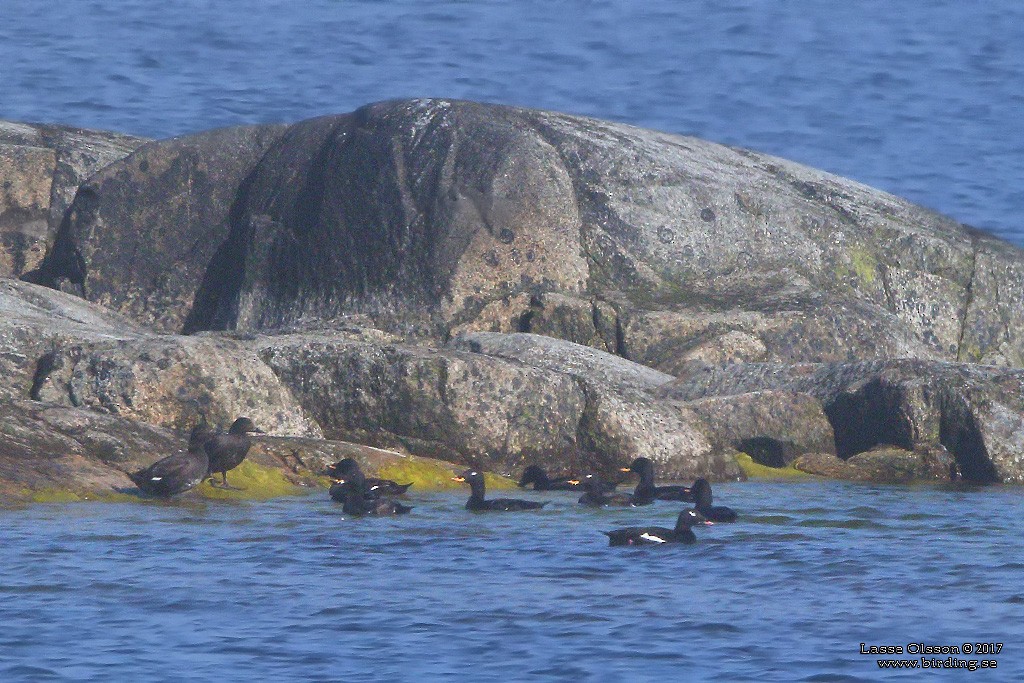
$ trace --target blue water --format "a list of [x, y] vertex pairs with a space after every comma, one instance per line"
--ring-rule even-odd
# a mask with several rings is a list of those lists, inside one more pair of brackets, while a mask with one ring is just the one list
[[[671, 524], [677, 509], [668, 504], [627, 513], [579, 510], [565, 494], [541, 514], [478, 517], [461, 511], [462, 499], [438, 494], [419, 499], [413, 515], [399, 520], [349, 520], [323, 495], [250, 505], [46, 505], [0, 512], [0, 680], [408, 680], [412, 678], [579, 680], [887, 680], [858, 644], [1004, 642], [997, 675], [970, 674], [980, 680], [1019, 680], [1024, 669], [1024, 568], [1019, 489], [964, 491], [829, 484], [735, 484], [716, 488], [716, 498], [746, 513], [739, 524], [700, 529], [698, 546], [646, 550], [610, 549], [596, 530], [643, 522]], [[161, 137], [226, 125], [299, 120], [393, 97], [456, 97], [580, 113], [752, 148], [856, 178], [1024, 244], [1024, 5], [1019, 0], [839, 3], [822, 1], [590, 2], [264, 0], [246, 4], [207, 0], [0, 0], [0, 118], [70, 124]], [[964, 680], [964, 672], [931, 672], [926, 680]]]
[[[671, 524], [680, 504], [661, 502], [641, 510], [595, 511], [575, 505], [575, 493], [523, 494], [552, 501], [543, 512], [476, 514], [463, 511], [464, 494], [414, 496], [416, 508], [407, 518], [349, 519], [325, 494], [246, 505], [220, 503], [43, 505], [0, 513], [4, 542], [0, 562], [0, 680], [401, 680], [449, 678], [463, 680], [740, 681], [910, 680], [907, 673], [885, 675], [872, 656], [859, 654], [860, 645], [1004, 643], [995, 675], [977, 680], [1019, 680], [1024, 671], [1024, 566], [1019, 542], [1024, 530], [1016, 489], [957, 490], [856, 485], [747, 483], [717, 486], [717, 498], [742, 512], [738, 524], [698, 528], [696, 546], [610, 548], [599, 530], [640, 523]], [[948, 680], [941, 671], [926, 680]]]
[[757, 149], [858, 179], [1024, 244], [1024, 4], [1018, 0], [898, 2], [886, 0], [779, 2], [756, 0], [541, 1], [335, 0], [262, 0], [240, 6], [218, 0], [2, 0], [0, 14], [0, 118], [68, 123], [159, 137], [238, 123], [293, 121], [321, 114], [344, 112], [371, 101], [397, 97], [441, 96], [507, 103], [590, 115]]

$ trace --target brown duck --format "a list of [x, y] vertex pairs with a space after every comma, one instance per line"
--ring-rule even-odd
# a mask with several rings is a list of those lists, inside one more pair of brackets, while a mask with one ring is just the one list
[[[235, 468], [240, 465], [247, 455], [252, 443], [247, 433], [265, 433], [254, 425], [248, 417], [238, 417], [230, 427], [227, 434], [217, 434], [209, 436], [204, 444], [205, 451], [209, 459], [209, 472], [211, 485], [227, 489], [238, 489], [227, 484], [226, 472]], [[222, 474], [222, 480], [219, 484], [214, 482], [213, 475], [218, 472]]]
[[208, 475], [209, 461], [204, 445], [210, 435], [204, 422], [192, 430], [188, 449], [186, 453], [178, 453], [164, 458], [146, 468], [127, 475], [143, 493], [153, 496], [167, 498], [185, 492], [200, 483]]

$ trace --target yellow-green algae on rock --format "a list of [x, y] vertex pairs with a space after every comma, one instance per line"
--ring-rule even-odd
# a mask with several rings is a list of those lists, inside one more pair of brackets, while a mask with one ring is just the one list
[[790, 466], [778, 468], [765, 466], [754, 461], [750, 455], [740, 452], [735, 455], [735, 458], [740, 467], [749, 479], [820, 479], [820, 477], [798, 470]]
[[132, 502], [138, 500], [137, 496], [116, 491], [75, 491], [68, 489], [48, 488], [46, 489], [32, 490], [26, 489], [23, 493], [24, 500], [35, 503], [99, 502]]
[[[464, 487], [465, 484], [451, 480], [458, 473], [438, 461], [408, 456], [381, 466], [378, 470], [376, 476], [393, 480], [399, 483], [413, 482], [413, 491], [434, 490], [448, 490]], [[515, 487], [514, 480], [492, 473], [485, 473], [485, 484], [488, 489], [506, 489]]]
[[[286, 478], [282, 470], [260, 465], [250, 460], [246, 460], [228, 473], [228, 484], [241, 490], [217, 488], [205, 481], [196, 488], [195, 492], [203, 498], [225, 500], [264, 500], [283, 496], [296, 495], [309, 491], [309, 488], [298, 485]], [[218, 474], [216, 481], [221, 480]]]

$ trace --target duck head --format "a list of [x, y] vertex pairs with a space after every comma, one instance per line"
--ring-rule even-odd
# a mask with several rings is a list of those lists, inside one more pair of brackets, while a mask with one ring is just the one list
[[641, 486], [653, 486], [654, 482], [654, 468], [653, 461], [645, 457], [638, 457], [632, 461], [629, 467], [620, 468], [620, 472], [633, 472], [639, 475]]
[[705, 478], [698, 478], [692, 485], [691, 490], [696, 506], [699, 509], [710, 507], [713, 499], [711, 485]]
[[229, 434], [236, 435], [240, 435], [248, 433], [266, 433], [262, 430], [257, 428], [249, 418], [245, 417], [240, 417], [233, 422], [228, 431]]
[[532, 483], [543, 484], [549, 480], [542, 468], [536, 465], [530, 465], [524, 469], [520, 480], [517, 485], [522, 488]]
[[358, 468], [358, 463], [352, 458], [345, 458], [337, 462], [326, 467], [323, 474], [336, 479], [342, 479], [349, 475], [352, 471], [352, 467]]
[[585, 490], [592, 493], [602, 493], [603, 490], [602, 482], [598, 474], [590, 473], [579, 479], [570, 480], [569, 483], [580, 486]]
[[351, 483], [361, 488], [365, 481], [365, 477], [358, 463], [353, 458], [346, 458], [336, 463], [328, 468], [328, 473], [339, 483]]
[[688, 509], [681, 511], [676, 521], [675, 531], [678, 533], [699, 524], [712, 525], [713, 523], [705, 518], [700, 512], [694, 509]]
[[452, 478], [453, 481], [468, 483], [472, 490], [472, 495], [478, 497], [483, 497], [485, 488], [485, 485], [483, 473], [475, 469], [471, 468], [466, 470], [458, 476]]

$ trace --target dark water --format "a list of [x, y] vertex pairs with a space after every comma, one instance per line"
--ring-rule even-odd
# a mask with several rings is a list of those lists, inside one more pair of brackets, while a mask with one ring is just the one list
[[[1024, 567], [1019, 490], [950, 491], [821, 484], [721, 486], [717, 497], [747, 513], [741, 524], [701, 529], [699, 546], [648, 550], [609, 550], [596, 530], [643, 521], [671, 524], [676, 507], [601, 514], [577, 509], [566, 495], [544, 513], [505, 517], [467, 515], [459, 499], [437, 496], [421, 500], [412, 516], [399, 520], [348, 520], [323, 496], [252, 505], [47, 505], [0, 513], [0, 680], [302, 680], [452, 678], [603, 680], [886, 680], [871, 656], [859, 655], [859, 644], [1005, 642], [997, 674], [929, 671], [926, 680], [1015, 680], [1024, 668]], [[298, 120], [392, 97], [441, 96], [500, 102], [591, 115], [758, 149], [847, 175], [1024, 244], [1024, 4], [1017, 0], [902, 2], [588, 2], [264, 0], [245, 4], [216, 1], [0, 0], [0, 118], [73, 124], [160, 137], [225, 125]]]
[[159, 136], [240, 123], [297, 120], [319, 114], [344, 112], [373, 100], [414, 96], [460, 97], [581, 113], [753, 148], [839, 173], [895, 193], [1021, 243], [1024, 234], [1024, 4], [1018, 0], [898, 2], [885, 0], [781, 2], [754, 0], [545, 2], [537, 0], [430, 1], [263, 0], [243, 5], [215, 0], [75, 0], [3, 0], [0, 4], [0, 118], [70, 123]]
[[[874, 656], [858, 654], [860, 645], [1004, 643], [995, 676], [976, 671], [977, 680], [1019, 680], [1024, 670], [1024, 561], [1019, 550], [1024, 523], [1018, 513], [1019, 491], [1011, 489], [953, 490], [855, 485], [745, 483], [718, 486], [717, 497], [742, 511], [740, 522], [698, 529], [698, 545], [648, 548], [609, 548], [599, 530], [641, 522], [671, 523], [680, 504], [661, 502], [647, 509], [616, 511], [581, 510], [571, 493], [525, 494], [553, 501], [542, 513], [474, 514], [462, 510], [464, 495], [440, 494], [418, 497], [412, 515], [397, 519], [350, 519], [325, 494], [258, 504], [141, 505], [103, 504], [44, 505], [0, 513], [0, 680], [399, 680], [451, 678], [466, 680], [756, 680], [760, 681], [909, 680], [911, 675], [880, 672]], [[948, 680], [952, 674], [932, 671], [926, 680]]]

